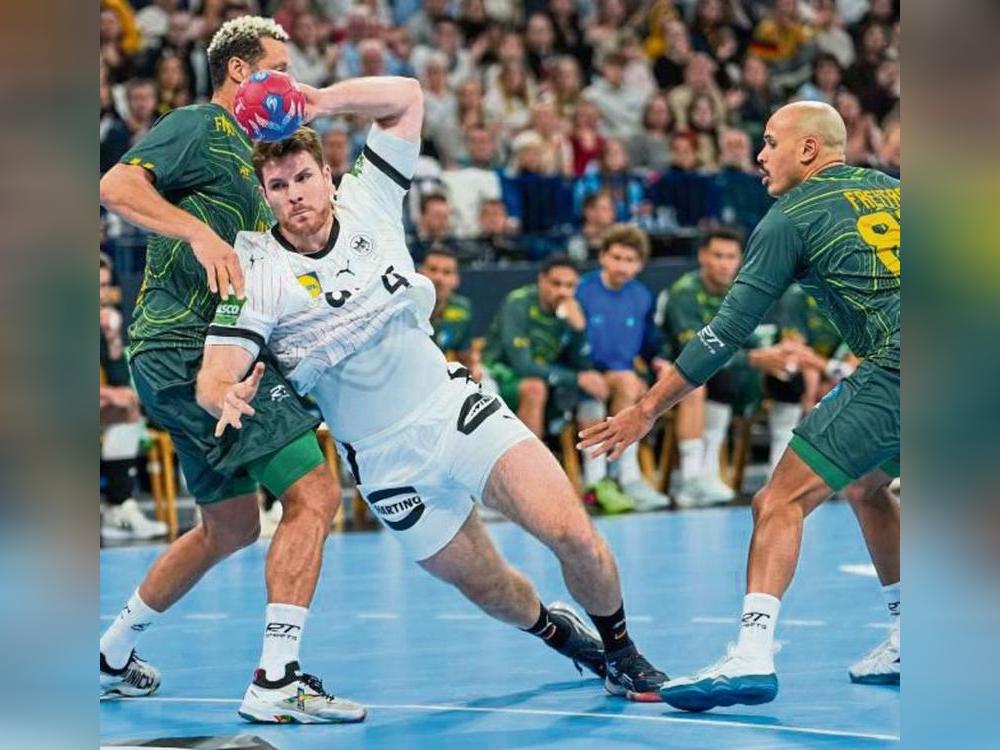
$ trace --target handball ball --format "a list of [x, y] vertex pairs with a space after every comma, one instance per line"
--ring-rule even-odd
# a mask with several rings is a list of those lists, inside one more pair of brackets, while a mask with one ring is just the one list
[[257, 71], [241, 83], [236, 93], [234, 113], [238, 122], [252, 139], [270, 142], [280, 141], [292, 135], [301, 124], [305, 108], [305, 100], [292, 77], [279, 71]]

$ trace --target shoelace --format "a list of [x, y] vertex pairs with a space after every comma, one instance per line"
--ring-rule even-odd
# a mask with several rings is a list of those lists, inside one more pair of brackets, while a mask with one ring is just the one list
[[312, 690], [318, 695], [330, 700], [334, 700], [335, 696], [326, 692], [323, 686], [321, 679], [313, 675], [302, 673], [298, 678], [300, 682], [304, 684]]

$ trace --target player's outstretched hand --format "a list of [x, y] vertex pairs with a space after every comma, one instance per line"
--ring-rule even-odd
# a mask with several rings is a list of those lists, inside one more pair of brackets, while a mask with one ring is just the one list
[[607, 454], [610, 461], [619, 459], [627, 447], [641, 439], [652, 429], [655, 419], [646, 417], [637, 406], [632, 406], [605, 420], [579, 433], [580, 440], [576, 447], [582, 451], [596, 446], [595, 450], [589, 451], [592, 458]]
[[197, 260], [205, 268], [209, 287], [213, 293], [218, 293], [224, 299], [233, 293], [240, 299], [244, 299], [244, 278], [238, 255], [233, 248], [212, 231], [206, 227], [206, 231], [192, 241], [191, 245]]
[[249, 376], [242, 381], [231, 386], [224, 396], [222, 413], [215, 428], [215, 437], [221, 437], [228, 426], [238, 429], [242, 427], [241, 416], [252, 416], [256, 413], [250, 403], [256, 394], [264, 372], [265, 365], [259, 361], [254, 367]]
[[304, 84], [300, 82], [296, 82], [297, 86], [301, 92], [305, 101], [305, 110], [303, 114], [303, 124], [309, 123], [318, 116], [320, 111], [319, 98], [319, 90], [314, 87]]

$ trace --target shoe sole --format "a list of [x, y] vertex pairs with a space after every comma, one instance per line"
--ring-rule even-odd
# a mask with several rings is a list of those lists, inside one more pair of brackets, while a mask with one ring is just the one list
[[[547, 608], [550, 612], [554, 611], [572, 620], [578, 627], [595, 640], [600, 642], [600, 636], [594, 629], [586, 624], [568, 604], [560, 601], [554, 601]], [[598, 672], [590, 668], [588, 665], [584, 664], [592, 673], [601, 678], [606, 678], [606, 664], [602, 664], [602, 671]]]
[[240, 717], [251, 723], [280, 724], [314, 724], [355, 723], [363, 721], [367, 715], [367, 711], [363, 708], [351, 712], [345, 711], [338, 715], [332, 716], [320, 716], [299, 711], [286, 707], [278, 707], [273, 704], [261, 702], [255, 705], [244, 700], [237, 712]]
[[880, 674], [862, 675], [856, 676], [849, 673], [850, 681], [855, 684], [866, 685], [900, 685], [900, 673], [888, 674]]
[[647, 703], [661, 703], [663, 700], [658, 692], [654, 691], [646, 692], [637, 692], [616, 684], [608, 677], [606, 677], [604, 686], [606, 691], [612, 695], [625, 698], [629, 701]]
[[101, 691], [100, 700], [115, 700], [123, 698], [133, 698], [144, 697], [152, 695], [158, 691], [160, 684], [158, 683], [155, 687], [150, 690], [138, 690], [131, 688], [112, 688]]
[[758, 705], [771, 702], [778, 693], [778, 681], [775, 674], [768, 675], [751, 675], [732, 678], [722, 677], [705, 679], [694, 683], [660, 689], [659, 696], [666, 703], [677, 709], [692, 712], [703, 712], [719, 706], [746, 705]]

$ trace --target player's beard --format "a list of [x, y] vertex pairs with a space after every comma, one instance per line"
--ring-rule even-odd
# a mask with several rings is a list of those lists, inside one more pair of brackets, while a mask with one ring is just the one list
[[305, 214], [305, 221], [297, 223], [287, 228], [288, 233], [302, 237], [311, 237], [320, 231], [328, 221], [332, 212], [332, 204], [325, 203], [319, 206], [310, 206], [313, 210]]

